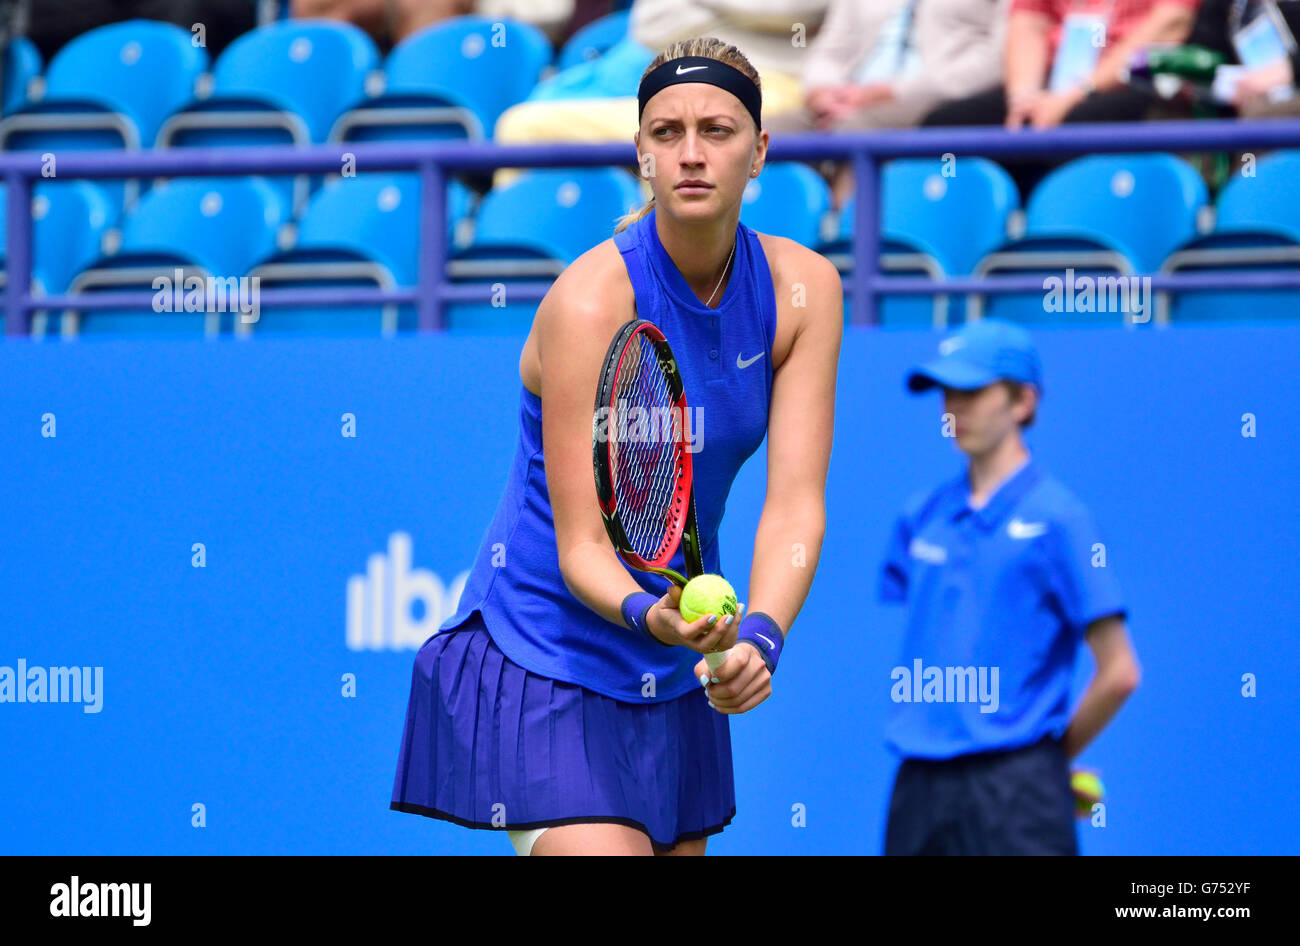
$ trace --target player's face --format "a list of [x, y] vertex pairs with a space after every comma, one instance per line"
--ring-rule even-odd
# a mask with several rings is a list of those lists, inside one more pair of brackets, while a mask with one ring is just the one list
[[977, 390], [967, 391], [944, 388], [944, 412], [951, 414], [958, 446], [966, 455], [977, 456], [992, 451], [1008, 436], [1018, 431], [1026, 415], [1025, 403], [1014, 400], [1007, 387], [998, 381]]
[[703, 83], [682, 83], [665, 88], [650, 99], [643, 114], [641, 128], [636, 137], [642, 173], [651, 181], [657, 208], [679, 219], [713, 218], [737, 206], [753, 169], [761, 169], [767, 138], [765, 131], [756, 139], [753, 120], [737, 98], [725, 90]]

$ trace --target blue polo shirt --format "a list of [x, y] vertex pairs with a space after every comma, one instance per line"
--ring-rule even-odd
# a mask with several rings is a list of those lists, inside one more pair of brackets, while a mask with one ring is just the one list
[[1070, 491], [1031, 458], [1001, 484], [981, 509], [971, 510], [966, 472], [908, 506], [896, 523], [880, 576], [880, 599], [909, 605], [902, 658], [891, 674], [892, 714], [886, 729], [886, 744], [902, 757], [936, 758], [1029, 745], [1048, 733], [1060, 738], [1069, 724], [1069, 700], [1076, 656], [1089, 623], [1126, 610], [1091, 514]]

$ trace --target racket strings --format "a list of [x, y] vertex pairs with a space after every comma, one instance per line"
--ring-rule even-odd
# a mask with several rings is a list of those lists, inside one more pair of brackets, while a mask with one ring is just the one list
[[615, 386], [615, 415], [611, 419], [611, 469], [619, 519], [634, 551], [647, 560], [655, 560], [668, 537], [674, 516], [674, 502], [681, 470], [678, 460], [680, 420], [674, 418], [674, 401], [653, 343], [641, 333], [630, 340]]

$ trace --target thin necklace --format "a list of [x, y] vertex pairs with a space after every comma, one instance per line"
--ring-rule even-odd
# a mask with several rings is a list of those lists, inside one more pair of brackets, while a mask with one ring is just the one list
[[733, 239], [733, 245], [727, 261], [724, 265], [724, 272], [713, 292], [706, 303], [706, 307], [710, 307], [713, 299], [726, 276], [733, 257], [736, 243]]

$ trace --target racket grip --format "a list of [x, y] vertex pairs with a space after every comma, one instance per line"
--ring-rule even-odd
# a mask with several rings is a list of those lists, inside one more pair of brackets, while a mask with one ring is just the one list
[[726, 659], [730, 652], [728, 649], [727, 651], [705, 653], [705, 659], [710, 671], [716, 671]]

